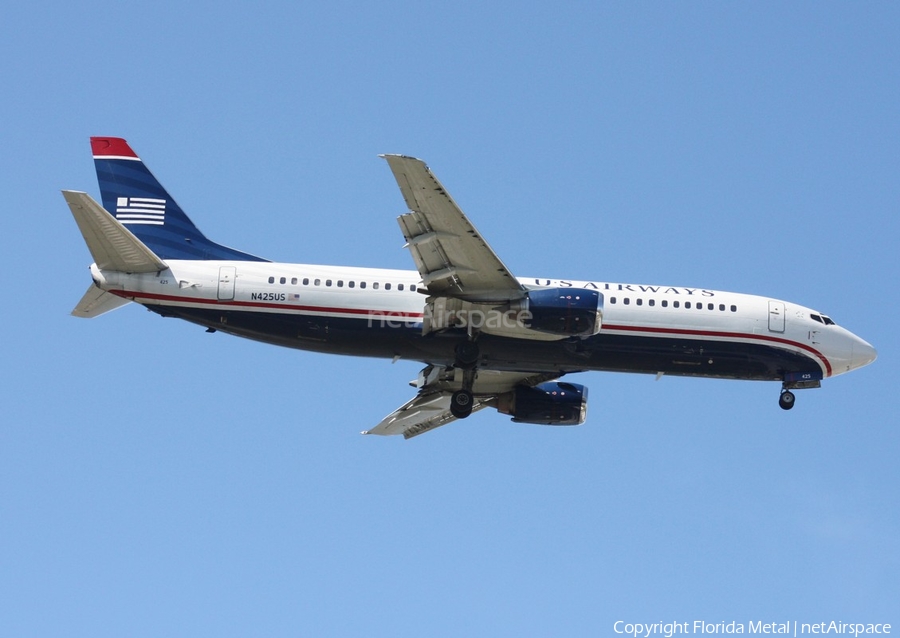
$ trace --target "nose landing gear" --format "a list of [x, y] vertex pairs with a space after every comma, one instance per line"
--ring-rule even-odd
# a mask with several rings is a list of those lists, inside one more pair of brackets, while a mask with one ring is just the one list
[[795, 397], [792, 390], [817, 388], [821, 387], [822, 372], [791, 372], [784, 375], [781, 394], [779, 398], [779, 406], [784, 410], [789, 410], [793, 408], [795, 403]]
[[789, 390], [783, 389], [781, 394], [779, 398], [779, 406], [784, 410], [789, 410], [794, 407], [795, 401], [795, 397], [793, 393]]

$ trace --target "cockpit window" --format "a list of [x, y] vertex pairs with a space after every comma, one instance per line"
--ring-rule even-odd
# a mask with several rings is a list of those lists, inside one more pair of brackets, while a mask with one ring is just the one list
[[830, 318], [826, 316], [813, 313], [810, 313], [810, 317], [814, 320], [825, 325], [836, 325], [834, 321]]
[[812, 319], [820, 323], [825, 323], [820, 315], [811, 313], [810, 316]]
[[830, 318], [826, 316], [823, 315], [822, 318], [826, 326], [827, 325], [836, 325], [834, 321]]

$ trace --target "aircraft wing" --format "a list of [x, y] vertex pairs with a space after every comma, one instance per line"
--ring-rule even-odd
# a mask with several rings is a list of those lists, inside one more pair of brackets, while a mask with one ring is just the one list
[[[362, 433], [367, 434], [388, 435], [403, 434], [404, 438], [408, 439], [451, 422], [457, 420], [450, 412], [450, 398], [452, 393], [447, 390], [421, 393], [386, 417], [374, 428]], [[472, 411], [474, 412], [488, 406], [489, 401], [477, 396], [474, 401]]]
[[383, 155], [389, 164], [410, 212], [399, 217], [398, 221], [423, 282], [432, 295], [460, 298], [469, 301], [506, 301], [523, 298], [525, 290], [503, 263], [421, 159], [399, 155]]
[[[420, 374], [418, 383], [411, 383], [421, 387], [417, 396], [387, 416], [376, 426], [362, 434], [390, 435], [401, 434], [408, 439], [457, 420], [450, 412], [450, 396], [462, 386], [458, 371], [429, 365]], [[495, 407], [498, 395], [512, 390], [516, 385], [523, 384], [532, 386], [558, 378], [561, 373], [540, 373], [479, 370], [473, 388], [474, 400], [472, 412], [490, 406]]]

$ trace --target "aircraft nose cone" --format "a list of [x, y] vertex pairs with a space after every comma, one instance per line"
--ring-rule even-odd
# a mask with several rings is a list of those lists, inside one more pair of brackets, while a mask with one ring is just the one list
[[851, 361], [851, 367], [855, 369], [872, 363], [877, 357], [877, 352], [868, 342], [858, 338], [853, 345]]

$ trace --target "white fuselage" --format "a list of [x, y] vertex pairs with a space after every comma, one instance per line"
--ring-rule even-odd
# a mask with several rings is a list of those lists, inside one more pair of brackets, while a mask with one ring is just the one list
[[[360, 330], [387, 325], [412, 332], [420, 330], [426, 298], [417, 271], [412, 271], [263, 262], [168, 260], [169, 269], [159, 273], [131, 274], [103, 271], [92, 265], [92, 274], [99, 287], [142, 304], [169, 310], [186, 309], [310, 317], [325, 320], [354, 320]], [[603, 296], [602, 335], [663, 340], [705, 342], [715, 351], [714, 344], [744, 344], [790, 351], [812, 362], [823, 378], [841, 374], [870, 363], [876, 355], [872, 346], [815, 311], [792, 303], [758, 296], [695, 288], [547, 279], [519, 278], [520, 283], [530, 289], [553, 287], [597, 289]], [[719, 376], [713, 367], [707, 375], [704, 370], [687, 368], [684, 373], [699, 376]], [[695, 356], [684, 365], [703, 366], [703, 360]], [[237, 332], [224, 323], [218, 329]], [[657, 374], [656, 369], [636, 370]]]

